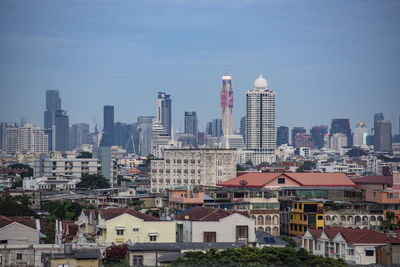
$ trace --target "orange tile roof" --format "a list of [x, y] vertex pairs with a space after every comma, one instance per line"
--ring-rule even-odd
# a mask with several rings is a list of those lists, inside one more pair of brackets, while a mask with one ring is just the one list
[[232, 187], [264, 187], [270, 182], [274, 179], [278, 177], [283, 175], [288, 177], [299, 183], [301, 187], [302, 186], [346, 186], [355, 187], [356, 185], [346, 174], [342, 173], [247, 173], [226, 181], [222, 183], [218, 184], [219, 186]]

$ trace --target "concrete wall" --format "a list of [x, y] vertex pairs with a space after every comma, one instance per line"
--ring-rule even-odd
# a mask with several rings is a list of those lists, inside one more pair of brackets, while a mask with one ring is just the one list
[[39, 231], [18, 223], [14, 222], [0, 229], [0, 240], [8, 240], [7, 246], [8, 245], [16, 245], [35, 244], [39, 244]]
[[[256, 238], [254, 228], [254, 222], [252, 219], [239, 214], [233, 214], [218, 221], [192, 221], [192, 237], [191, 241], [186, 242], [203, 242], [204, 237], [203, 234], [205, 232], [216, 232], [216, 242], [236, 242], [236, 226], [248, 226], [248, 242], [255, 242]], [[184, 227], [184, 236], [186, 233]]]
[[[129, 239], [132, 243], [138, 242], [142, 243], [146, 242], [150, 242], [150, 234], [157, 234], [157, 241], [154, 243], [169, 242], [176, 242], [176, 223], [173, 221], [145, 221], [141, 219], [135, 217], [128, 214], [123, 214], [107, 221], [103, 220], [99, 220], [99, 225], [105, 225], [106, 229], [102, 231], [102, 235], [99, 238], [99, 242], [110, 243], [112, 242], [117, 243], [124, 243]], [[117, 235], [117, 228], [124, 228], [124, 235]], [[138, 228], [138, 231], [133, 231], [134, 228]]]

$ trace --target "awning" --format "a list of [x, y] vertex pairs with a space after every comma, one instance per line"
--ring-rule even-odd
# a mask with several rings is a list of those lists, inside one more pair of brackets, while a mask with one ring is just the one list
[[106, 229], [106, 226], [104, 225], [96, 225], [96, 228], [105, 229]]
[[152, 236], [158, 236], [158, 233], [150, 233], [147, 235]]
[[375, 248], [365, 248], [365, 251], [375, 251]]
[[125, 227], [121, 226], [122, 227], [115, 227], [116, 230], [125, 230]]

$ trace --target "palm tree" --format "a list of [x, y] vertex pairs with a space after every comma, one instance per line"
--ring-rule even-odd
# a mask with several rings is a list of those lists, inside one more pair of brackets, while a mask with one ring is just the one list
[[391, 250], [390, 235], [390, 231], [400, 229], [400, 221], [396, 223], [395, 220], [395, 216], [394, 212], [392, 212], [388, 211], [387, 213], [386, 211], [386, 217], [384, 221], [383, 222], [382, 227], [384, 231], [386, 234], [387, 243], [386, 248], [386, 253], [387, 255], [391, 255]]

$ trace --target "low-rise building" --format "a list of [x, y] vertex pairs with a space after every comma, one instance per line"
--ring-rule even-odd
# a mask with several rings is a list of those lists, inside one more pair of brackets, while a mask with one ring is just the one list
[[170, 187], [179, 186], [192, 185], [213, 186], [236, 176], [236, 171], [237, 157], [235, 149], [164, 149], [164, 159], [156, 159], [151, 161], [151, 189], [153, 193], [166, 192]]
[[292, 210], [289, 215], [290, 215], [289, 228], [289, 235], [294, 236], [301, 236], [309, 229], [324, 229], [324, 214], [323, 203], [311, 201], [294, 201], [292, 204]]
[[42, 239], [46, 237], [44, 233], [44, 224], [38, 219], [33, 218], [28, 216], [18, 217], [7, 217], [0, 215], [0, 244], [11, 245], [31, 245], [40, 244]]
[[83, 210], [76, 223], [79, 225], [78, 236], [78, 242], [82, 242], [91, 240], [103, 244], [109, 244], [114, 243], [119, 244], [127, 242], [128, 240], [132, 243], [155, 242], [153, 243], [171, 242], [175, 242], [176, 238], [176, 224], [172, 221], [162, 221], [159, 219], [149, 215], [127, 208], [108, 208], [110, 209], [87, 210]]
[[[302, 247], [312, 254], [325, 257], [340, 258], [351, 264], [363, 265], [376, 264], [376, 250], [378, 246], [386, 245], [387, 239], [386, 235], [372, 230], [368, 230], [347, 228], [330, 228], [328, 229], [307, 229], [307, 230], [302, 237]], [[396, 244], [400, 244], [400, 239], [390, 237], [389, 242]]]
[[74, 158], [70, 159], [62, 158], [50, 158], [50, 155], [44, 154], [40, 156], [40, 158], [34, 161], [34, 178], [43, 177], [43, 176], [50, 177], [54, 177], [61, 176], [67, 178], [76, 178], [80, 179], [84, 175], [97, 174], [101, 174], [101, 166], [100, 161], [96, 158]]
[[216, 209], [204, 207], [194, 207], [188, 211], [177, 214], [176, 218], [177, 222], [177, 242], [243, 242], [249, 244], [254, 244], [256, 241], [254, 226], [254, 222], [246, 212], [242, 212], [231, 210]]

